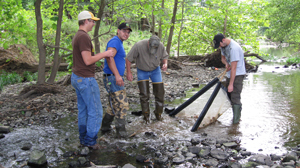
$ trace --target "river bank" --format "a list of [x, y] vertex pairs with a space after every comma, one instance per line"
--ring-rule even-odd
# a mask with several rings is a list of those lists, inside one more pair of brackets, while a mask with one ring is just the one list
[[[223, 137], [215, 137], [211, 136], [210, 132], [202, 133], [193, 133], [189, 131], [192, 121], [169, 117], [165, 113], [163, 122], [152, 121], [148, 126], [141, 122], [142, 120], [141, 116], [132, 115], [131, 112], [139, 109], [139, 102], [138, 89], [135, 76], [134, 82], [125, 81], [126, 90], [131, 108], [127, 118], [128, 124], [128, 130], [137, 134], [135, 136], [126, 140], [115, 139], [115, 132], [105, 135], [99, 134], [99, 143], [103, 148], [98, 151], [92, 151], [79, 147], [76, 119], [77, 110], [76, 103], [76, 95], [74, 90], [71, 85], [61, 87], [62, 92], [58, 94], [47, 94], [36, 97], [23, 100], [18, 100], [17, 95], [26, 84], [19, 84], [6, 87], [1, 94], [0, 99], [1, 109], [0, 124], [8, 126], [12, 129], [10, 133], [4, 134], [1, 140], [1, 148], [0, 162], [3, 167], [25, 167], [32, 151], [37, 150], [44, 151], [49, 167], [71, 167], [87, 165], [92, 162], [97, 165], [116, 165], [122, 167], [126, 166], [143, 167], [229, 167], [252, 167], [260, 166], [267, 167], [295, 167], [298, 163], [297, 147], [287, 154], [282, 156], [272, 155], [263, 155], [250, 152], [239, 146], [240, 141], [234, 137], [227, 136]], [[165, 96], [166, 102], [171, 102], [186, 95], [186, 91], [192, 88], [194, 84], [205, 84], [222, 73], [224, 69], [216, 70], [199, 66], [183, 66], [181, 70], [170, 70], [162, 73], [166, 92]], [[102, 72], [98, 72], [97, 77], [101, 93], [101, 98], [104, 110], [107, 104], [107, 100], [106, 93], [102, 84]], [[25, 146], [29, 145], [29, 150], [23, 150]], [[150, 98], [154, 100], [152, 93]], [[152, 101], [151, 105], [152, 109], [154, 105]], [[136, 74], [134, 68], [132, 73]]]

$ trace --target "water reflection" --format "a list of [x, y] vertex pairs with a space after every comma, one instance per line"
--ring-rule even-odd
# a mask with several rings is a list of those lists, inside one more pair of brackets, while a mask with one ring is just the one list
[[[300, 136], [299, 132], [300, 120], [299, 118], [300, 114], [300, 80], [300, 71], [287, 68], [280, 68], [284, 66], [272, 63], [265, 63], [267, 64], [260, 65], [258, 73], [250, 73], [244, 81], [244, 86], [242, 94], [242, 101], [243, 105], [241, 121], [238, 126], [232, 126], [230, 122], [232, 117], [232, 111], [229, 110], [221, 116], [215, 124], [201, 130], [199, 131], [213, 132], [217, 137], [229, 135], [235, 136], [241, 140], [241, 145], [250, 151], [267, 154], [280, 154], [285, 153], [288, 147], [293, 147], [300, 143]], [[223, 132], [219, 130], [223, 128]]]

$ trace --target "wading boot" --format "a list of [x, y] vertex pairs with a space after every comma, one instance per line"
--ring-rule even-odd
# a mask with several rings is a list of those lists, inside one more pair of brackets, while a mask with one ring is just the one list
[[149, 87], [149, 80], [141, 80], [143, 81], [138, 81], [138, 85], [140, 93], [139, 92], [141, 106], [142, 110], [142, 113], [144, 117], [144, 119], [146, 122], [146, 124], [149, 123], [150, 110], [149, 105], [150, 92]]
[[114, 116], [110, 115], [111, 114], [106, 113], [102, 121], [101, 132], [104, 133], [111, 131], [112, 127], [111, 129], [111, 124], [114, 119]]
[[126, 125], [126, 120], [124, 119], [116, 118], [115, 124], [116, 130], [116, 134], [117, 138], [126, 138], [128, 137], [125, 125]]
[[239, 123], [241, 115], [241, 111], [242, 107], [241, 105], [232, 105], [233, 115], [233, 124], [235, 124]]
[[164, 93], [165, 93], [164, 89], [164, 85], [161, 81], [160, 83], [153, 83], [153, 93], [155, 97], [155, 110], [154, 112], [157, 120], [161, 121], [162, 119], [161, 115], [163, 111], [164, 103]]

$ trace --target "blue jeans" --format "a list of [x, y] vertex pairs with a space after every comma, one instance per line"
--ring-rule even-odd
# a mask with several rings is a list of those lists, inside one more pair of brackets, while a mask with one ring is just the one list
[[162, 82], [162, 79], [160, 67], [159, 65], [155, 70], [151, 71], [144, 71], [137, 68], [137, 73], [138, 81], [145, 80], [149, 80], [149, 78], [151, 79], [152, 83]]
[[71, 81], [71, 85], [75, 88], [77, 96], [78, 116], [78, 120], [79, 138], [81, 144], [87, 146], [91, 146], [96, 144], [97, 136], [102, 123], [103, 111], [100, 96], [100, 90], [97, 82], [94, 77], [81, 77], [76, 75], [72, 72]]

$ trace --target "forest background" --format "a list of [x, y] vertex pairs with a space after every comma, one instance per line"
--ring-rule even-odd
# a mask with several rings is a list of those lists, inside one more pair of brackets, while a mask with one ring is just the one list
[[[291, 55], [289, 59], [293, 62], [300, 62], [300, 57], [298, 52], [300, 40], [299, 17], [300, 0], [186, 0], [114, 0], [110, 1], [106, 0], [2, 0], [0, 3], [0, 45], [4, 50], [9, 48], [12, 44], [22, 44], [28, 47], [39, 62], [37, 81], [38, 84], [49, 83], [54, 83], [60, 63], [65, 62], [72, 66], [72, 48], [71, 41], [78, 29], [78, 23], [77, 16], [81, 11], [86, 10], [93, 12], [95, 16], [101, 18], [96, 24], [92, 32], [89, 33], [94, 44], [96, 53], [103, 52], [109, 39], [116, 35], [117, 26], [121, 23], [125, 21], [130, 24], [133, 29], [129, 39], [124, 42], [124, 47], [127, 53], [133, 45], [140, 40], [149, 38], [155, 32], [161, 39], [171, 57], [176, 57], [184, 55], [194, 56], [195, 55], [203, 55], [216, 51], [212, 46], [213, 36], [218, 33], [222, 33], [227, 37], [234, 39], [240, 43], [245, 51], [249, 51], [257, 53], [267, 60], [269, 56], [259, 51], [260, 41], [265, 40], [271, 41], [279, 44], [283, 43], [295, 46], [295, 54]], [[50, 76], [46, 77], [45, 72], [45, 64], [51, 63], [52, 67]], [[101, 61], [96, 64], [101, 65]]]

